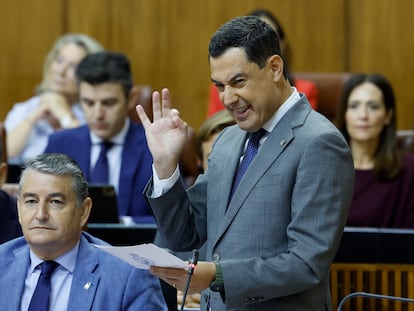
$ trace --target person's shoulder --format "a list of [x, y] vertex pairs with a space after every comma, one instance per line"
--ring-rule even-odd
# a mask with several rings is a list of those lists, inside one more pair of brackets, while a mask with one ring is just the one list
[[20, 114], [21, 113], [26, 113], [37, 107], [40, 103], [40, 96], [36, 95], [22, 102], [18, 102], [13, 105], [11, 110], [9, 111], [8, 115], [12, 115], [16, 113]]
[[404, 168], [414, 172], [414, 154], [408, 153], [403, 155], [403, 166]]
[[143, 136], [145, 137], [145, 130], [142, 124], [141, 123], [137, 123], [132, 121], [130, 121], [129, 130], [129, 132], [133, 133], [135, 135], [140, 137]]
[[146, 141], [145, 130], [142, 124], [133, 122], [131, 121], [130, 125], [129, 126], [128, 132], [125, 138], [125, 142], [126, 141], [128, 146], [133, 146], [140, 149]]
[[52, 133], [49, 137], [51, 137], [55, 139], [59, 139], [75, 137], [79, 137], [79, 135], [82, 135], [89, 134], [89, 129], [87, 125], [81, 125], [81, 126], [73, 128], [59, 130]]
[[8, 241], [1, 244], [0, 245], [0, 258], [4, 258], [12, 256], [14, 255], [12, 255], [15, 251], [25, 247], [29, 247], [24, 237], [18, 237]]

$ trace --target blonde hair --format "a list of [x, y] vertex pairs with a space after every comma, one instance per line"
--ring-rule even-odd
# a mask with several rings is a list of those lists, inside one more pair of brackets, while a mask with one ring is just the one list
[[49, 69], [52, 63], [58, 56], [62, 47], [68, 44], [73, 43], [83, 48], [86, 52], [88, 54], [99, 52], [104, 50], [103, 46], [99, 42], [92, 38], [84, 34], [74, 33], [69, 33], [57, 39], [53, 47], [47, 55], [43, 67], [43, 71], [42, 80], [40, 84], [37, 88], [37, 93], [40, 93], [44, 91], [48, 88], [48, 84], [47, 77]]
[[226, 110], [222, 110], [210, 116], [207, 120], [206, 119], [201, 126], [198, 132], [197, 137], [197, 152], [200, 159], [204, 158], [203, 157], [202, 147], [202, 143], [206, 141], [213, 135], [217, 133], [222, 131], [225, 127], [236, 124], [234, 120], [230, 113]]

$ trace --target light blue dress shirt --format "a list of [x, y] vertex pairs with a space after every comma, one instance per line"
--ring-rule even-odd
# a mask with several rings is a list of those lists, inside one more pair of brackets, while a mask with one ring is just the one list
[[[79, 241], [71, 250], [53, 260], [60, 264], [59, 265], [52, 275], [51, 280], [50, 309], [51, 310], [58, 310], [63, 311], [67, 310], [72, 282], [79, 246]], [[44, 261], [39, 258], [30, 250], [30, 257], [31, 263], [28, 269], [20, 309], [20, 311], [27, 311], [39, 278], [41, 270], [39, 264]]]

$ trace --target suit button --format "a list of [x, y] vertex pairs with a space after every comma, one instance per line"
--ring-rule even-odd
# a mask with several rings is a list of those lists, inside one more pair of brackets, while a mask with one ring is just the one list
[[218, 262], [220, 259], [220, 255], [218, 253], [214, 253], [213, 256], [213, 260], [214, 262]]

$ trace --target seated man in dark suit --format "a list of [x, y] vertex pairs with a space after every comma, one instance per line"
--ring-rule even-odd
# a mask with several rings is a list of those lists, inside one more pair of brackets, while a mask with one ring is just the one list
[[[19, 236], [23, 235], [22, 234], [21, 228], [18, 222], [17, 213], [16, 198], [8, 193], [2, 189], [7, 177], [7, 163], [2, 160], [0, 162], [0, 244]], [[3, 155], [4, 149], [3, 143], [0, 139], [0, 155]], [[1, 158], [4, 159], [4, 157]]]
[[[57, 132], [51, 135], [45, 153], [57, 152], [69, 155], [80, 165], [89, 183], [113, 184], [117, 192], [119, 212], [124, 222], [147, 223], [153, 223], [154, 219], [143, 198], [142, 193], [146, 183], [151, 174], [152, 157], [148, 149], [144, 131], [142, 126], [130, 121], [128, 114], [129, 101], [134, 99], [133, 84], [129, 61], [123, 54], [108, 52], [98, 52], [90, 55], [83, 59], [77, 68], [76, 75], [78, 79], [81, 105], [87, 121], [87, 125]], [[100, 154], [104, 146], [109, 149], [105, 154]], [[105, 161], [101, 162], [100, 155], [106, 162], [106, 168], [101, 166]], [[96, 176], [105, 172], [107, 176]]]
[[[87, 183], [80, 168], [72, 159], [62, 154], [43, 154], [28, 162], [20, 181], [18, 204], [19, 221], [22, 227], [24, 236], [0, 245], [0, 289], [3, 297], [0, 301], [0, 310], [158, 310], [167, 311], [161, 291], [159, 280], [145, 270], [140, 270], [91, 244], [102, 244], [103, 242], [82, 231], [90, 212], [92, 202], [88, 195]], [[44, 270], [51, 265], [54, 269], [47, 274]]]

